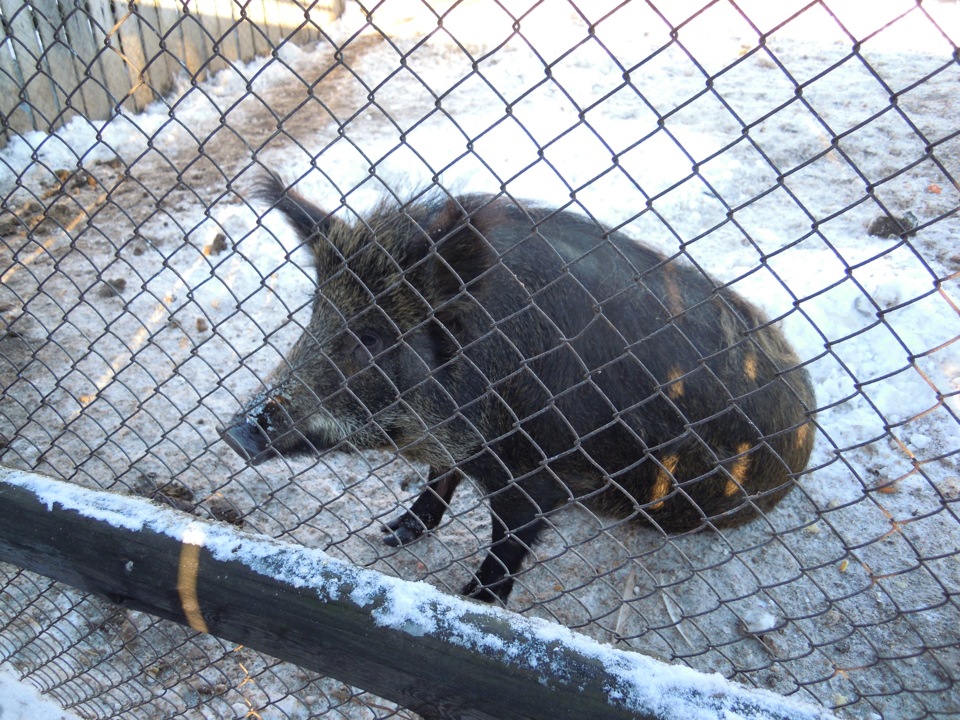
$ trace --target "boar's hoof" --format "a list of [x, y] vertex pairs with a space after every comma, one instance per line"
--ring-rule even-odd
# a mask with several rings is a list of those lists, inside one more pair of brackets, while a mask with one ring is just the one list
[[478, 579], [475, 576], [471, 581], [467, 583], [461, 591], [461, 595], [486, 603], [500, 603], [506, 606], [506, 600], [512, 590], [513, 584], [513, 578], [506, 578], [489, 586], [481, 585]]
[[383, 541], [387, 546], [397, 547], [408, 545], [419, 539], [427, 529], [424, 524], [417, 516], [410, 512], [406, 512], [397, 518], [381, 526], [381, 532], [384, 533]]

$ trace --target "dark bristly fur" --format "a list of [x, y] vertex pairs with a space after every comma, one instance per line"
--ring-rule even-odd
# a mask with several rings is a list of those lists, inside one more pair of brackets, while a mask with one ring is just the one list
[[421, 200], [402, 207], [385, 203], [354, 225], [337, 220], [270, 177], [261, 188], [262, 197], [286, 216], [314, 253], [318, 285], [311, 324], [272, 378], [272, 389], [252, 401], [221, 434], [231, 447], [255, 464], [279, 455], [323, 451], [334, 447], [389, 448], [431, 467], [428, 485], [409, 510], [387, 525], [385, 541], [394, 545], [409, 543], [438, 525], [461, 478], [467, 475], [481, 486], [492, 512], [492, 544], [486, 557], [463, 593], [483, 600], [506, 599], [520, 565], [552, 510], [576, 500], [606, 513], [653, 524], [669, 533], [739, 523], [772, 506], [789, 491], [809, 457], [814, 437], [808, 411], [815, 406], [810, 380], [781, 334], [752, 305], [677, 258], [667, 258], [619, 233], [608, 233], [586, 218], [487, 195]]

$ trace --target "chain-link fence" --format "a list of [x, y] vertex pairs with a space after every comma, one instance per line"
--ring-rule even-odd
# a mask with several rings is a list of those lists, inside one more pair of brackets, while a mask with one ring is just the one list
[[[460, 593], [490, 552], [523, 538], [508, 609], [557, 622], [603, 641], [833, 708], [844, 717], [933, 718], [960, 712], [960, 552], [958, 232], [958, 6], [947, 2], [544, 2], [387, 0], [329, 9], [288, 2], [0, 2], [5, 34], [0, 51], [6, 145], [0, 153], [0, 318], [0, 462], [87, 485], [158, 498], [180, 509], [314, 547], [362, 567]], [[414, 717], [380, 699], [243, 648], [129, 611], [5, 564], [0, 605], [0, 668], [12, 669], [83, 717]], [[277, 459], [247, 463], [219, 438], [218, 425], [261, 429], [231, 442], [255, 461], [270, 430], [251, 400], [282, 381], [284, 370], [298, 377]], [[417, 427], [392, 427], [398, 408], [465, 358], [483, 390], [444, 389], [434, 417], [417, 405]], [[302, 331], [322, 346], [335, 324], [322, 296], [338, 307], [346, 356], [325, 393], [314, 385], [322, 363], [290, 351]], [[587, 496], [635, 472], [647, 479], [630, 497], [634, 523], [596, 513]], [[365, 415], [335, 442], [321, 443], [315, 431], [336, 399], [362, 404]], [[426, 243], [443, 261], [432, 277], [457, 288], [443, 300], [427, 296], [422, 260], [404, 254]], [[761, 465], [796, 486], [773, 508], [749, 485]], [[489, 457], [528, 497], [505, 497], [477, 475], [479, 457]], [[422, 378], [403, 386], [387, 368], [395, 347], [415, 352]], [[351, 227], [386, 254], [381, 278], [369, 281]], [[482, 240], [483, 267], [459, 264], [455, 240], [463, 227]], [[501, 433], [492, 437], [473, 410], [492, 398], [506, 407]], [[555, 312], [584, 295], [596, 315], [570, 330]], [[468, 301], [490, 329], [478, 339], [449, 314]], [[255, 188], [270, 171], [299, 193], [256, 200]], [[702, 508], [681, 534], [667, 532], [660, 510]], [[373, 367], [389, 389], [375, 408], [357, 384]], [[531, 505], [546, 518], [535, 543], [511, 511]], [[745, 504], [763, 510], [754, 522], [723, 528], [718, 515]], [[643, 268], [615, 230], [660, 252]], [[400, 320], [389, 309], [398, 291], [426, 315]], [[814, 443], [808, 464], [776, 460], [805, 441], [807, 427]], [[321, 233], [306, 245], [272, 204]], [[531, 248], [543, 238], [557, 252], [515, 262], [514, 246]], [[387, 319], [381, 335], [357, 328], [375, 304]], [[522, 413], [506, 388], [511, 383], [539, 399]], [[684, 475], [687, 458], [706, 452], [713, 468]], [[552, 386], [548, 373], [560, 366], [579, 379]], [[378, 434], [385, 452], [365, 451], [359, 437]], [[473, 479], [457, 487], [446, 467], [462, 467]], [[586, 419], [598, 399], [603, 395], [607, 419]], [[409, 508], [428, 512], [381, 530]], [[631, 325], [634, 306], [657, 330]], [[497, 361], [483, 366], [484, 342], [494, 343]], [[617, 375], [620, 356], [645, 366]], [[623, 355], [591, 357], [619, 341]], [[501, 575], [480, 572], [480, 583], [494, 588]], [[742, 296], [778, 325], [753, 317]], [[529, 305], [512, 307], [521, 282]]]

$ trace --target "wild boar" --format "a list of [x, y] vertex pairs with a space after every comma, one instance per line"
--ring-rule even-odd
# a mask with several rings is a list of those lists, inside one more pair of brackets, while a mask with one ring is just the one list
[[336, 219], [271, 177], [260, 195], [288, 219], [312, 253], [318, 280], [311, 321], [261, 394], [219, 431], [225, 441], [253, 465], [274, 457], [341, 449], [388, 449], [430, 467], [428, 484], [409, 509], [384, 527], [386, 544], [407, 545], [438, 526], [458, 484], [465, 475], [478, 484], [491, 511], [492, 539], [484, 560], [462, 593], [486, 601], [506, 601], [522, 563], [551, 512], [576, 501], [611, 516], [635, 519], [672, 533], [740, 523], [771, 507], [789, 491], [808, 460], [814, 437], [811, 413], [815, 405], [810, 379], [780, 332], [755, 307], [678, 256], [668, 257], [578, 214], [491, 195], [426, 195], [405, 204], [385, 201], [356, 224]]

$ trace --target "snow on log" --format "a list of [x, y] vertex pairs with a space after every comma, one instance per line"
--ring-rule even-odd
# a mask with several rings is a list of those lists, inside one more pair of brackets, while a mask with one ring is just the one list
[[100, 595], [129, 608], [147, 612], [250, 647], [377, 694], [431, 718], [623, 718], [696, 719], [704, 718], [809, 719], [831, 717], [827, 711], [767, 692], [744, 688], [715, 675], [708, 675], [603, 645], [554, 624], [443, 594], [428, 584], [404, 581], [347, 564], [320, 551], [241, 531], [227, 524], [203, 520], [144, 499], [89, 489], [40, 475], [0, 466], [0, 560]]

